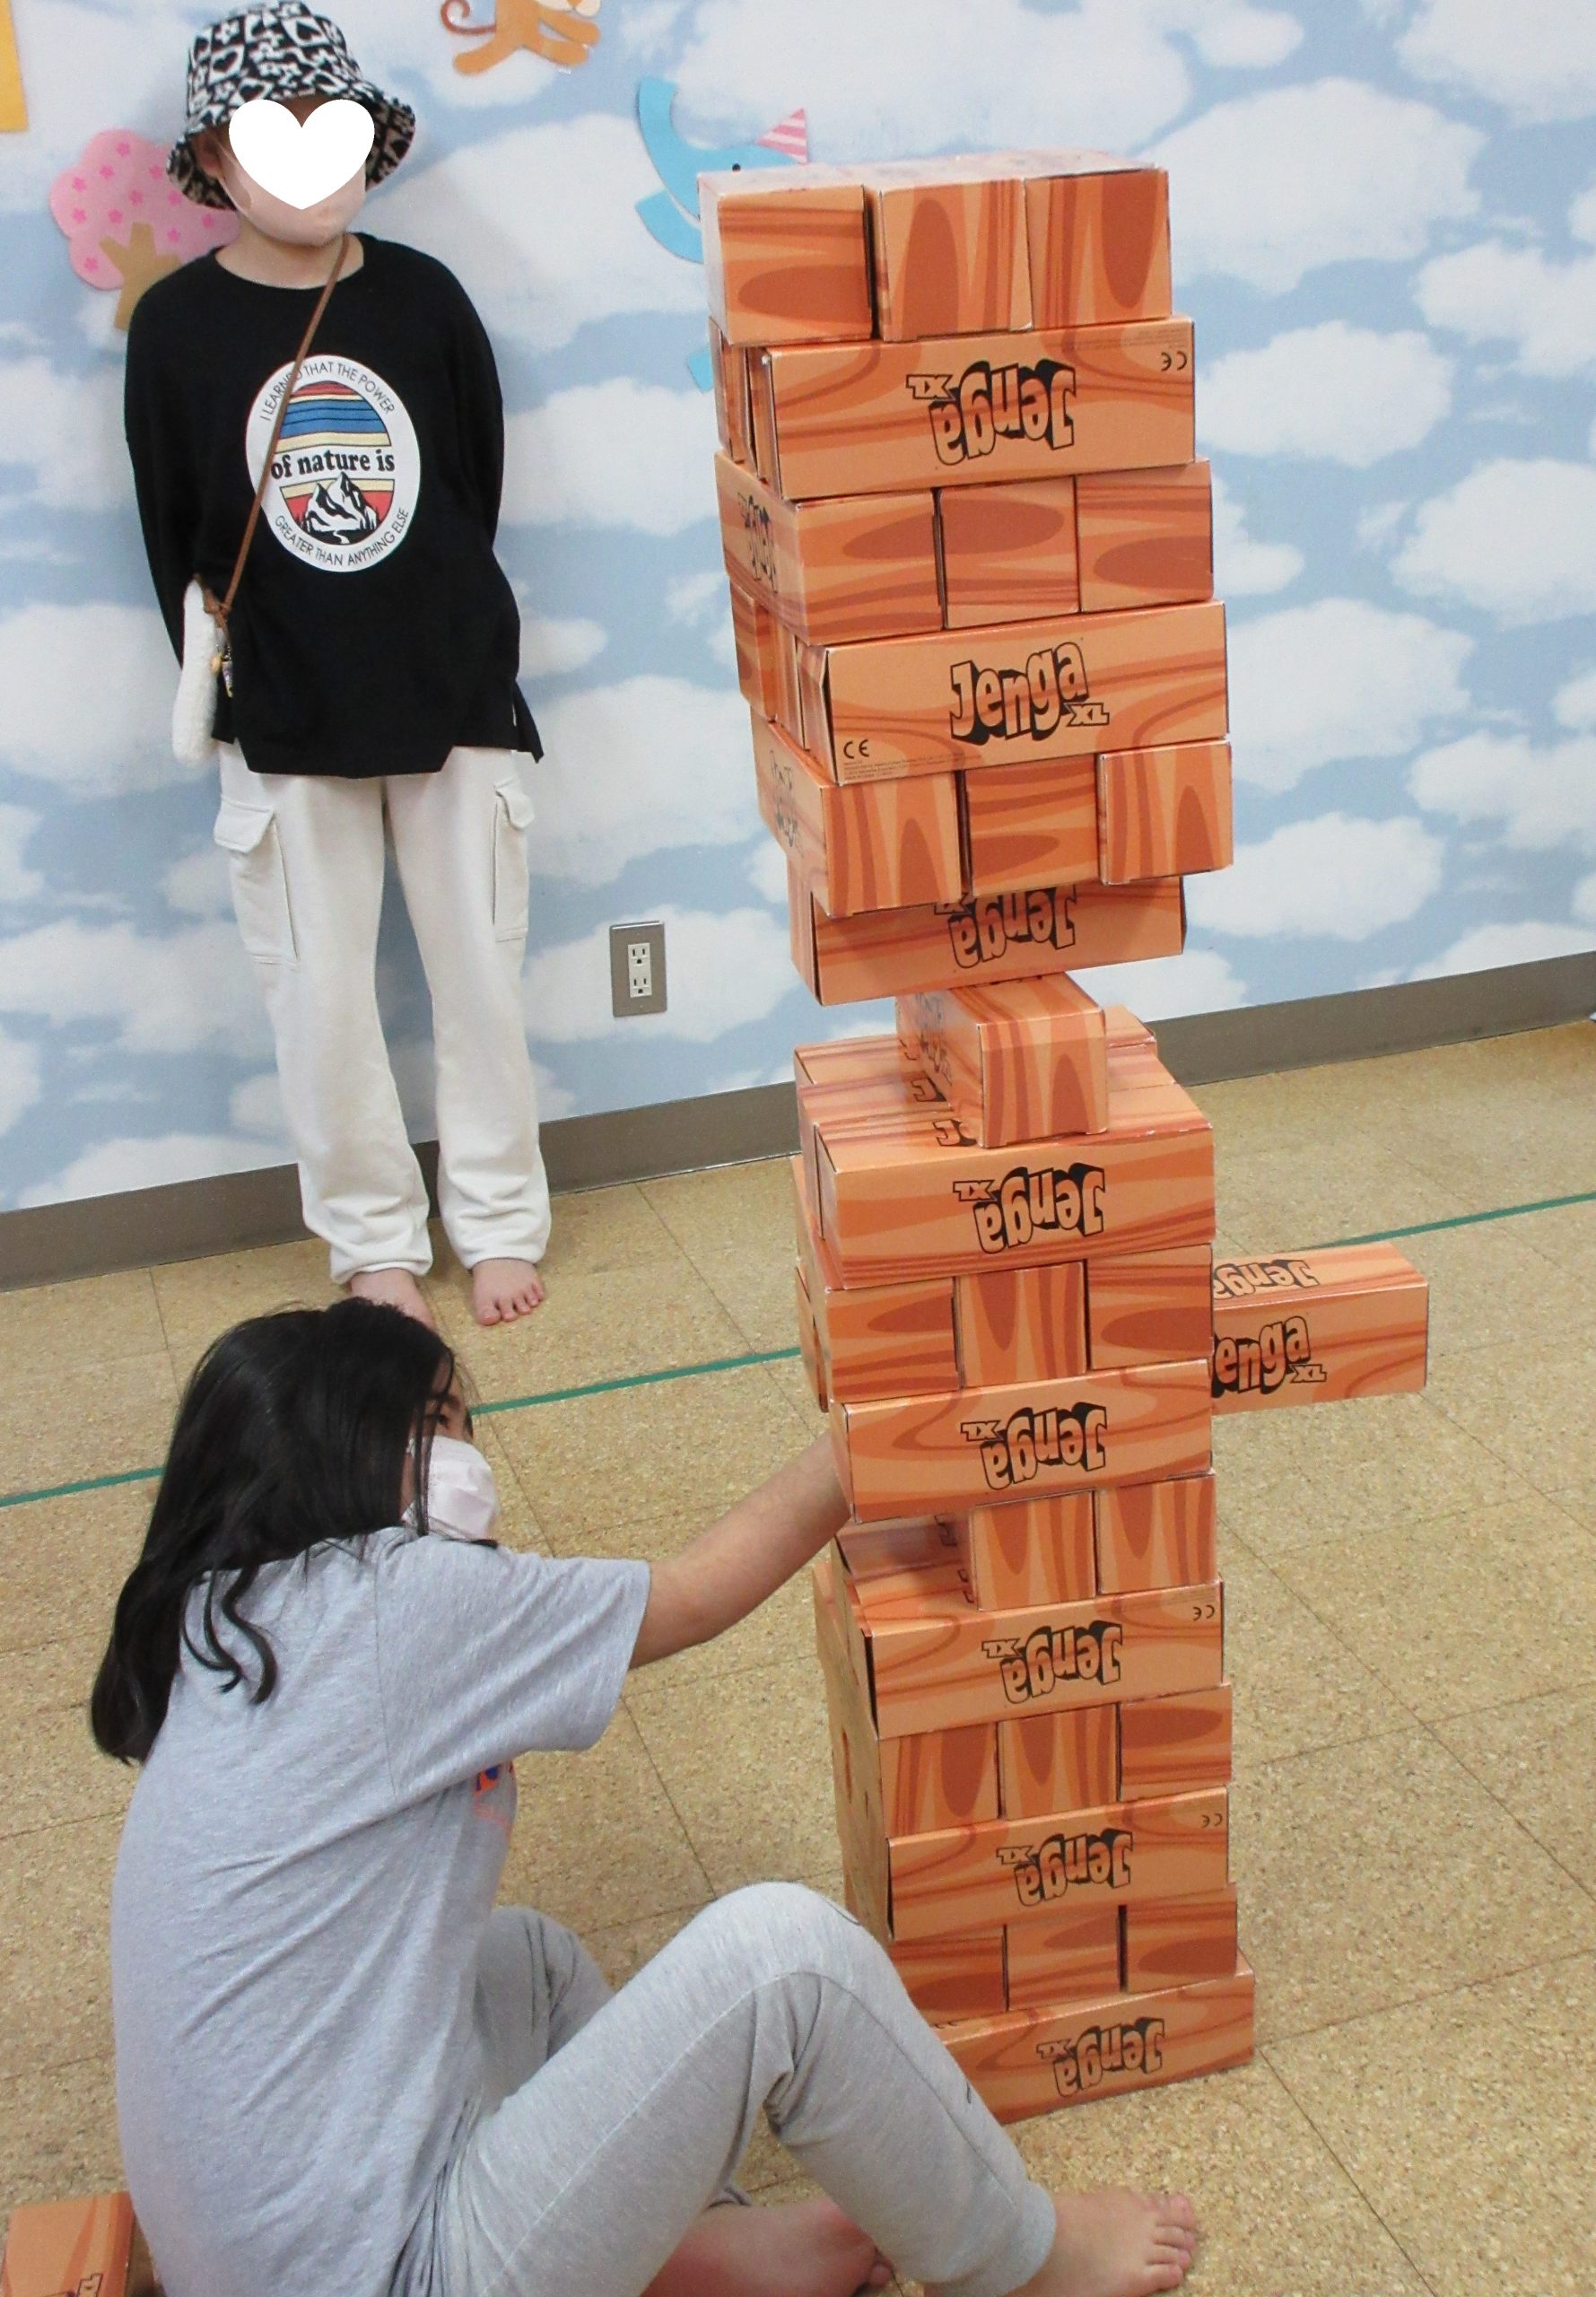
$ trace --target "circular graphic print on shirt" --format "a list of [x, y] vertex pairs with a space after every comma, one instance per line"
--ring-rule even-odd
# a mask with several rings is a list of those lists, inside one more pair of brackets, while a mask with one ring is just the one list
[[[339, 354], [320, 354], [307, 360], [292, 393], [263, 499], [262, 518], [280, 543], [298, 557], [326, 572], [359, 572], [387, 557], [402, 542], [413, 518], [420, 489], [420, 456], [414, 428], [402, 401], [374, 371]], [[251, 486], [257, 485], [291, 365], [283, 365], [260, 392], [248, 418], [246, 445]]]

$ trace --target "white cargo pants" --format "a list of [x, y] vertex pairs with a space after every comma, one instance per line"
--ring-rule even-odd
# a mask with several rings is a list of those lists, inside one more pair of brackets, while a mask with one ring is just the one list
[[425, 1187], [406, 1128], [379, 1019], [374, 973], [388, 833], [433, 1006], [440, 1214], [452, 1247], [466, 1267], [497, 1255], [537, 1262], [546, 1245], [551, 1214], [519, 992], [529, 899], [527, 834], [532, 813], [513, 752], [457, 747], [438, 773], [358, 780], [252, 773], [236, 747], [222, 746], [216, 842], [227, 853], [238, 922], [265, 992], [308, 1227], [328, 1243], [334, 1281], [378, 1267], [423, 1272], [432, 1265]]

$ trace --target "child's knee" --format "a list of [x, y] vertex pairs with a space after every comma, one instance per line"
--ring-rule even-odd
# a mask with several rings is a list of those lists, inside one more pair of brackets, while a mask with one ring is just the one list
[[849, 1983], [882, 1960], [882, 1950], [857, 1921], [822, 1894], [798, 1883], [771, 1882], [745, 1887], [720, 1900], [698, 1919], [715, 1926], [717, 1949], [744, 1966], [755, 1984], [809, 1972]]

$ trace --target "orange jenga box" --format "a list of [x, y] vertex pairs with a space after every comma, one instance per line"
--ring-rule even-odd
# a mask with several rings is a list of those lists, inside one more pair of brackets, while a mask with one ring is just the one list
[[1172, 318], [1123, 326], [947, 336], [913, 341], [780, 346], [754, 354], [750, 374], [754, 395], [766, 391], [773, 467], [762, 473], [788, 499], [1036, 479], [1087, 471], [1159, 467], [1191, 462], [1194, 455], [1191, 322]]
[[1032, 306], [1024, 184], [985, 157], [878, 164], [863, 170], [869, 212], [878, 336], [888, 342], [974, 334], [1011, 333], [1031, 328]]
[[1222, 1890], [1228, 1882], [1228, 1790], [1218, 1790], [1022, 1819], [1001, 1819], [888, 1840], [889, 1922], [894, 1938], [925, 1936], [1107, 1905], [1121, 1906]]
[[1231, 750], [1227, 741], [1213, 740], [1103, 754], [1097, 758], [1101, 875], [1105, 884], [1211, 871], [1229, 867], [1234, 852]]
[[1008, 1926], [1006, 1935], [1007, 2006], [1010, 2009], [1054, 2009], [1069, 2001], [1090, 2002], [1118, 1992], [1121, 1983], [1120, 1932], [1124, 1915], [1118, 1908], [1108, 1906], [1088, 1908]]
[[156, 2285], [126, 2193], [115, 2193], [76, 2200], [20, 2205], [11, 2213], [0, 2268], [0, 2297], [150, 2297]]
[[951, 628], [1015, 620], [1206, 600], [1213, 589], [1211, 479], [1208, 464], [1199, 461], [1169, 468], [1095, 474], [1030, 484], [965, 487], [944, 492], [938, 502], [946, 624]]
[[776, 634], [779, 626], [771, 609], [741, 583], [733, 579], [728, 585], [738, 686], [745, 698], [757, 713], [770, 720], [779, 715], [781, 678]]
[[972, 1510], [964, 1520], [964, 1539], [972, 1593], [982, 1610], [1033, 1609], [1045, 1605], [1082, 1602], [1097, 1592], [1093, 1495], [1079, 1493], [1043, 1500], [1022, 1501]]
[[954, 1279], [957, 1357], [961, 1385], [975, 1388], [1060, 1378], [1087, 1370], [1085, 1315], [1086, 1279], [1083, 1262], [1067, 1262], [1029, 1269], [1000, 1270]]
[[829, 914], [841, 915], [911, 904], [955, 900], [961, 890], [962, 865], [956, 791], [952, 777], [919, 777], [902, 782], [841, 790], [781, 729], [754, 712], [753, 721], [758, 801], [762, 817]]
[[1225, 608], [1210, 602], [1090, 616], [1071, 616], [825, 648], [820, 678], [805, 682], [805, 746], [840, 782], [1024, 765], [1164, 742], [1222, 738], [1227, 727]]
[[846, 1078], [837, 1072], [824, 1082], [810, 1082], [800, 1073], [797, 1091], [799, 1151], [804, 1171], [805, 1212], [809, 1227], [819, 1236], [818, 1126], [823, 1117], [839, 1138], [859, 1130], [873, 1131], [885, 1117], [917, 1112], [948, 1114], [930, 1079], [906, 1059], [894, 1036], [855, 1041], [860, 1051], [870, 1050], [876, 1057], [868, 1068], [862, 1064]]
[[728, 345], [712, 319], [710, 324], [711, 381], [716, 412], [718, 433], [722, 450], [735, 463], [746, 468], [753, 461], [747, 352], [744, 347]]
[[1171, 275], [1166, 176], [1164, 170], [1089, 153], [1038, 154], [1028, 162], [1025, 188], [1033, 324], [1038, 328], [1100, 325], [1166, 316], [1171, 308]]
[[972, 1143], [950, 1111], [899, 1109], [846, 1128], [816, 1119], [815, 1146], [819, 1223], [846, 1282], [891, 1281], [915, 1273], [964, 1273], [1208, 1241], [1215, 1230], [1213, 1133], [1199, 1110], [1173, 1080], [1157, 1093], [1129, 1092], [1112, 1106], [1109, 1129], [1086, 1141], [986, 1150]]
[[1146, 1362], [1190, 1358], [1211, 1347], [1212, 1297], [1212, 1251], [1207, 1245], [1187, 1245], [1166, 1251], [1095, 1259], [1089, 1273], [1086, 1295], [1088, 1361], [1096, 1369]]
[[753, 588], [799, 638], [818, 642], [935, 630], [942, 624], [933, 499], [929, 492], [789, 504], [754, 475], [721, 453], [715, 463], [723, 551], [728, 572]]
[[1099, 1587], [1118, 1592], [1185, 1585], [1213, 1576], [1216, 1568], [1216, 1483], [1211, 1472], [1141, 1482], [1099, 1492], [1096, 1502], [1096, 1565]]
[[899, 1038], [969, 1131], [985, 1147], [1100, 1132], [1109, 1122], [1108, 1063], [1102, 1008], [1066, 975], [919, 992], [897, 1001]]
[[976, 895], [996, 896], [1052, 879], [1082, 886], [1098, 878], [1100, 843], [1096, 759], [1082, 756], [1008, 766], [1002, 773], [964, 772], [957, 775], [965, 838], [967, 881]]
[[[796, 873], [789, 872], [798, 968], [820, 1003], [839, 1004], [977, 982], [1030, 979], [1074, 968], [1177, 954], [1185, 943], [1183, 892], [1177, 879], [1111, 889], [1090, 884], [1034, 883], [1012, 892], [972, 894], [959, 903], [832, 919], [815, 904]], [[975, 777], [983, 788], [1007, 781], [1007, 776]]]
[[1416, 1391], [1426, 1384], [1429, 1292], [1426, 1279], [1391, 1245], [1372, 1243], [1331, 1248], [1263, 1260], [1218, 1262], [1214, 1271], [1213, 1398], [1217, 1411], [1242, 1411]]
[[1126, 1987], [1130, 1993], [1148, 1993], [1203, 1979], [1221, 1978], [1235, 1969], [1237, 1955], [1237, 1899], [1234, 1884], [1215, 1891], [1125, 1908]]
[[808, 1228], [800, 1249], [799, 1277], [815, 1327], [818, 1357], [824, 1368], [826, 1394], [850, 1402], [938, 1392], [957, 1384], [959, 1371], [951, 1278], [920, 1280], [895, 1285], [843, 1288], [824, 1241]]
[[728, 345], [862, 341], [872, 334], [873, 316], [864, 193], [859, 183], [842, 170], [807, 168], [801, 170], [731, 170], [702, 175], [697, 179], [706, 284], [711, 314]]
[[1251, 1966], [1239, 1955], [1233, 1974], [1156, 1993], [1108, 1995], [1089, 2004], [1073, 1999], [1060, 2006], [1016, 2009], [999, 2018], [959, 2022], [941, 2028], [941, 2038], [972, 2085], [999, 2120], [1011, 2122], [1071, 2105], [1217, 2072], [1248, 2062], [1253, 2051], [1255, 1985]]
[[973, 1935], [910, 1941], [888, 1946], [889, 1954], [908, 1995], [927, 2020], [933, 2023], [999, 2013], [1007, 2006], [1004, 1932], [1000, 1928]]
[[795, 1302], [798, 1328], [800, 1355], [816, 1406], [824, 1413], [829, 1407], [830, 1393], [827, 1367], [802, 1262], [795, 1266]]
[[1117, 1707], [1101, 1706], [1016, 1718], [998, 1725], [998, 1755], [1002, 1812], [1007, 1818], [1043, 1817], [1073, 1810], [1101, 1807], [1120, 1801]]
[[1206, 1688], [1122, 1703], [1114, 1712], [1118, 1727], [1118, 1799], [1127, 1802], [1187, 1793], [1227, 1784], [1232, 1777], [1233, 1692], [1228, 1681]]
[[1211, 1457], [1208, 1366], [1199, 1363], [1156, 1365], [1056, 1381], [853, 1405], [833, 1401], [830, 1419], [839, 1472], [856, 1516], [866, 1522], [944, 1507], [955, 1511], [1005, 1496], [1041, 1498], [1106, 1483], [1173, 1477], [1207, 1469]]

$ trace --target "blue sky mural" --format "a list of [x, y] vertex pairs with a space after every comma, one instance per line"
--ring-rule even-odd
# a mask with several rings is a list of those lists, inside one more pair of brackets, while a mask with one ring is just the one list
[[[639, 214], [664, 197], [681, 218], [693, 144], [781, 154], [759, 140], [802, 107], [814, 160], [1076, 143], [1151, 155], [1170, 168], [1177, 302], [1198, 324], [1199, 438], [1219, 473], [1218, 588], [1230, 603], [1239, 855], [1227, 875], [1193, 884], [1189, 953], [1104, 979], [1150, 1018], [1390, 983], [1596, 948], [1596, 13], [1584, 0], [1523, 0], [1505, 15], [1496, 0], [583, 0], [585, 63], [564, 70], [523, 48], [481, 71], [429, 0], [331, 0], [362, 66], [418, 108], [415, 153], [367, 207], [368, 227], [433, 251], [461, 275], [493, 333], [506, 390], [510, 456], [501, 550], [526, 612], [525, 673], [550, 754], [528, 777], [539, 814], [526, 1013], [549, 1117], [713, 1091], [785, 1076], [791, 1044], [873, 1017], [817, 1013], [789, 966], [781, 867], [757, 818], [713, 520], [713, 413], [689, 365], [702, 343], [702, 274]], [[286, 1153], [268, 1036], [211, 841], [214, 786], [172, 764], [166, 732], [174, 669], [150, 600], [121, 443], [116, 300], [77, 279], [47, 204], [51, 181], [98, 130], [177, 131], [187, 39], [214, 10], [143, 0], [17, 0], [31, 127], [0, 142], [0, 1202], [27, 1205], [283, 1161]], [[384, 922], [382, 1000], [414, 1131], [431, 1130], [426, 998], [401, 909]], [[610, 1019], [606, 930], [612, 921], [661, 916], [669, 930], [672, 1010], [658, 1021]], [[650, 159], [637, 117], [641, 83], [675, 87], [665, 145]]]

